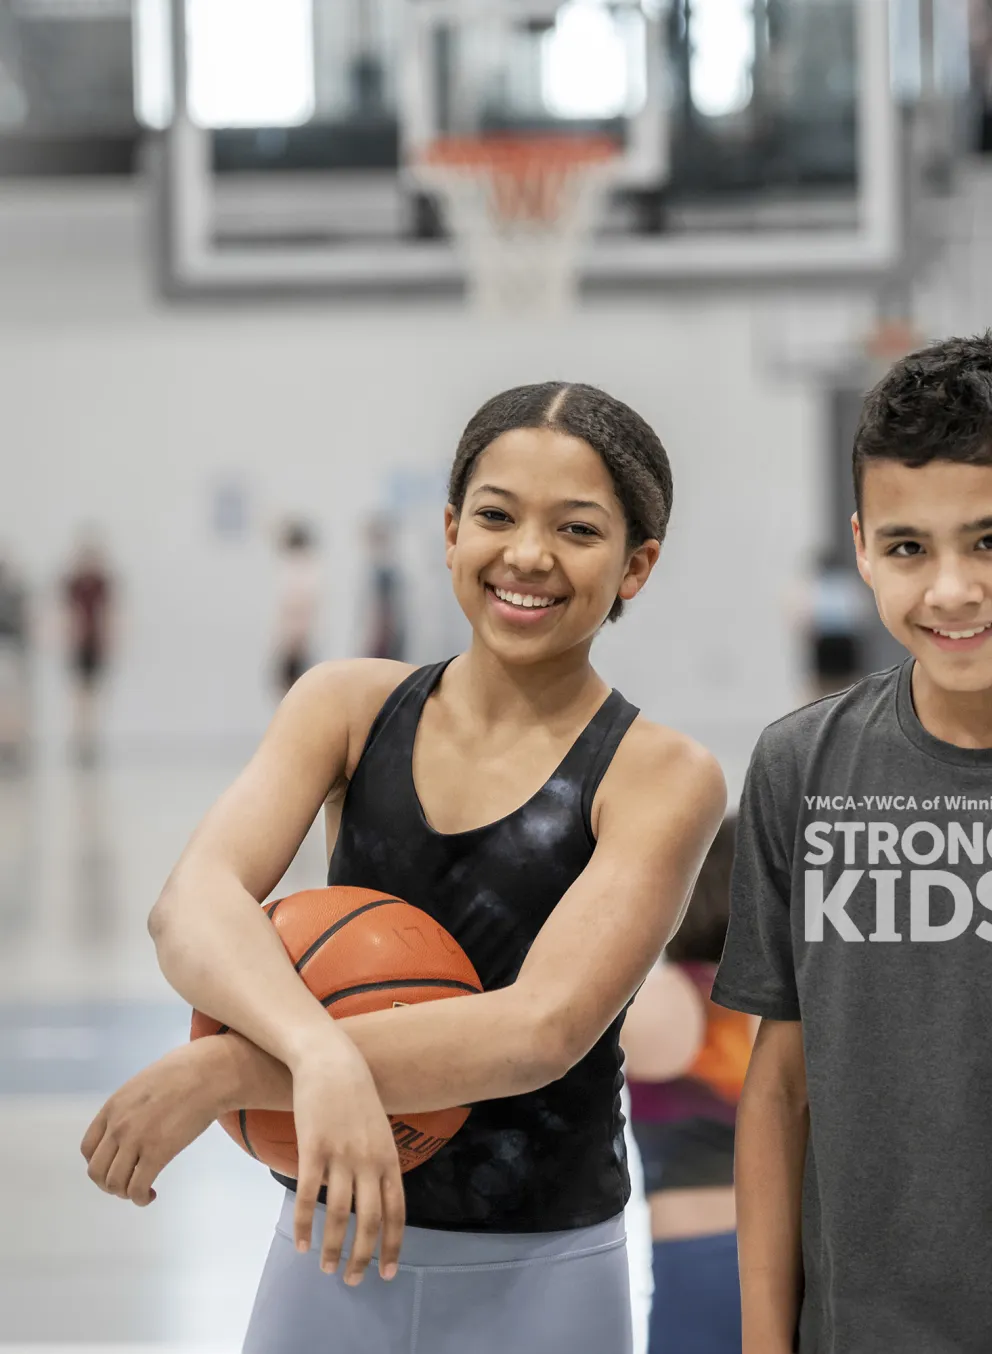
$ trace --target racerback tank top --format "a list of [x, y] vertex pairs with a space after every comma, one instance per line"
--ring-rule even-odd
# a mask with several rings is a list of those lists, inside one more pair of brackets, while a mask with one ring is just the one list
[[[338, 837], [329, 868], [328, 883], [380, 889], [424, 910], [455, 937], [474, 965], [486, 991], [512, 985], [539, 930], [591, 858], [595, 845], [590, 816], [594, 793], [638, 710], [613, 690], [543, 787], [517, 810], [488, 825], [455, 834], [440, 834], [428, 824], [414, 786], [412, 767], [414, 742], [424, 704], [441, 679], [450, 660], [412, 672], [389, 697], [375, 720], [346, 795]], [[621, 1013], [586, 1056], [562, 1078], [533, 1093], [475, 1103], [463, 1128], [432, 1159], [404, 1175], [408, 1224], [421, 1227], [488, 1232], [544, 1232], [591, 1226], [621, 1213], [629, 1195], [620, 1101], [622, 1054], [619, 1047]]]

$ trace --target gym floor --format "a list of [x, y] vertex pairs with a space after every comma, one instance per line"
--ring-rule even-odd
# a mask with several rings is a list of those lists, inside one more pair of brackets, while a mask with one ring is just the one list
[[[107, 1095], [132, 1073], [188, 1037], [188, 1010], [159, 975], [144, 919], [178, 853], [202, 812], [239, 769], [236, 765], [129, 765], [77, 770], [53, 760], [24, 775], [0, 776], [0, 1347], [4, 1354], [113, 1349], [118, 1354], [153, 1346], [158, 1354], [174, 1346], [187, 1354], [238, 1349], [280, 1201], [280, 1188], [215, 1127], [162, 1174], [157, 1202], [144, 1211], [98, 1192], [87, 1177], [78, 1142]], [[319, 831], [313, 831], [280, 887], [285, 891], [322, 883], [323, 853]]]

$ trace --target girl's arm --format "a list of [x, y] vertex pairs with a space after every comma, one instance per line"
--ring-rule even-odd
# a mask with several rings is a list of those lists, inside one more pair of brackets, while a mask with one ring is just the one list
[[[379, 706], [411, 668], [399, 663], [361, 660], [322, 665], [303, 676], [284, 700], [250, 765], [206, 816], [168, 880], [148, 922], [162, 970], [169, 982], [190, 1004], [236, 1030], [291, 1071], [300, 1164], [295, 1241], [303, 1250], [309, 1246], [314, 1202], [326, 1180], [328, 1203], [322, 1260], [327, 1267], [337, 1266], [354, 1194], [358, 1228], [348, 1271], [349, 1280], [360, 1281], [382, 1226], [384, 1270], [397, 1261], [403, 1226], [403, 1192], [396, 1147], [369, 1068], [340, 1022], [332, 1022], [297, 974], [260, 904], [283, 876], [326, 798], [343, 794], [350, 766]], [[99, 1144], [93, 1154], [102, 1164]]]
[[[282, 877], [325, 799], [341, 796], [353, 748], [349, 750], [349, 728], [357, 745], [405, 665], [372, 660], [327, 665], [306, 674], [289, 692], [251, 764], [207, 815], [169, 879], [149, 919], [160, 965], [168, 981], [191, 1005], [233, 1029], [289, 1068], [295, 1084], [294, 1107], [299, 1117], [302, 1080], [305, 1108], [317, 1116], [328, 1101], [345, 1103], [347, 1089], [371, 1074], [386, 1112], [417, 1112], [532, 1091], [561, 1075], [559, 1046], [545, 1036], [543, 1000], [523, 1002], [512, 988], [457, 999], [458, 1012], [439, 1009], [452, 1003], [437, 1002], [333, 1021], [297, 975], [274, 928], [258, 904]], [[306, 1199], [302, 1136], [300, 1194]]]
[[259, 906], [281, 879], [325, 801], [343, 794], [347, 781], [352, 725], [363, 705], [380, 704], [396, 681], [396, 665], [362, 662], [325, 664], [307, 673], [286, 696], [250, 764], [205, 816], [169, 877], [148, 919], [160, 966], [167, 980], [191, 1005], [235, 1029], [290, 1066], [312, 1044], [336, 1035], [343, 1051], [347, 1042], [296, 974], [274, 928]]
[[802, 1288], [801, 1219], [802, 1186], [809, 1127], [802, 1029], [801, 1023], [764, 1020], [759, 1029], [737, 1114], [735, 1176], [743, 1329], [743, 1354], [792, 1354]]

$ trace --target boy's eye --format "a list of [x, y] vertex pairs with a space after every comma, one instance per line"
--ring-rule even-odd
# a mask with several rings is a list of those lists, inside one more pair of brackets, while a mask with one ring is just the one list
[[[901, 542], [890, 549], [887, 553], [892, 556], [903, 558], [914, 558], [923, 552], [922, 546], [917, 542]], [[976, 545], [976, 549], [985, 552], [992, 551], [992, 534], [981, 537]]]
[[580, 535], [590, 537], [597, 536], [599, 533], [593, 528], [585, 524], [577, 523], [571, 523], [565, 528], [569, 532], [577, 531]]
[[501, 510], [493, 509], [481, 509], [476, 515], [487, 521], [505, 521], [509, 520], [508, 515]]

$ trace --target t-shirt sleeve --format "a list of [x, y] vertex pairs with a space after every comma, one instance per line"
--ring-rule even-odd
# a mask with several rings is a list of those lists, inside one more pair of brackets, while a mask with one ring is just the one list
[[791, 852], [786, 843], [793, 841], [798, 788], [789, 784], [795, 778], [789, 755], [777, 758], [773, 769], [772, 750], [764, 734], [752, 757], [740, 803], [731, 887], [730, 925], [711, 1000], [724, 1007], [775, 1020], [800, 1020], [791, 931], [790, 895]]

